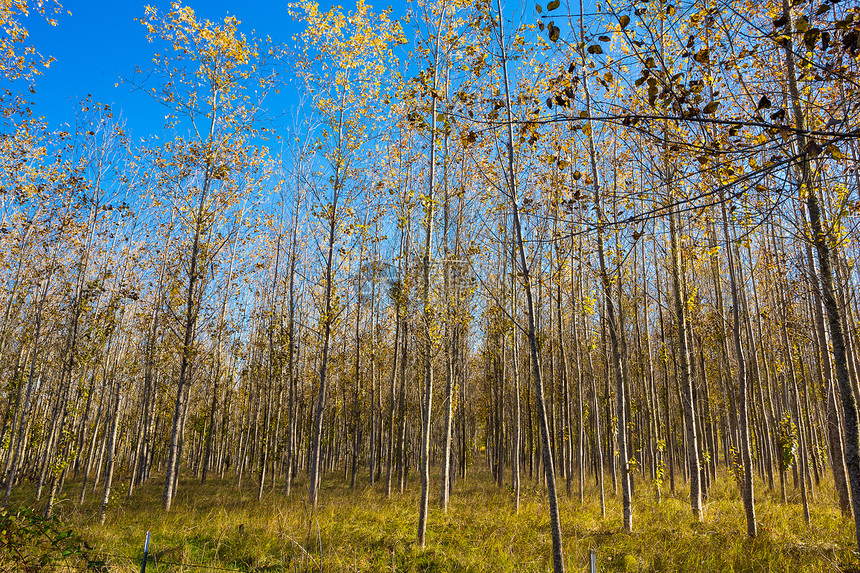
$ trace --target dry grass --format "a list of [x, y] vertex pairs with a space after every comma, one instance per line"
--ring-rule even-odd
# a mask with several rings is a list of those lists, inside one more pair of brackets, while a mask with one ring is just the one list
[[[249, 571], [543, 571], [551, 570], [548, 507], [541, 486], [525, 481], [519, 514], [514, 514], [511, 492], [497, 488], [486, 473], [477, 472], [455, 485], [447, 515], [435, 506], [430, 510], [426, 549], [415, 546], [418, 484], [410, 481], [406, 494], [385, 498], [381, 485], [371, 488], [367, 483], [352, 491], [336, 475], [324, 478], [320, 507], [314, 513], [307, 504], [304, 483], [299, 480], [291, 497], [269, 490], [258, 503], [255, 484], [247, 482], [241, 493], [233, 480], [209, 482], [204, 486], [190, 478], [183, 480], [171, 512], [165, 515], [160, 506], [161, 485], [155, 481], [136, 491], [130, 500], [120, 490], [104, 527], [97, 524], [98, 504], [94, 496], [79, 508], [67, 499], [57, 505], [60, 519], [80, 533], [107, 562], [111, 571], [138, 572], [145, 531], [152, 531], [151, 554], [155, 560], [146, 571], [214, 571], [216, 567]], [[712, 488], [702, 524], [693, 522], [681, 484], [675, 496], [667, 495], [657, 504], [651, 486], [639, 480], [634, 503], [634, 534], [622, 533], [620, 507], [615, 495], [607, 495], [607, 518], [601, 519], [593, 483], [588, 486], [584, 505], [563, 495], [560, 503], [568, 571], [586, 570], [589, 548], [597, 548], [600, 571], [836, 571], [856, 564], [853, 524], [840, 516], [831, 491], [824, 483], [816, 493], [811, 526], [805, 526], [799, 496], [793, 492], [787, 506], [759, 486], [757, 514], [761, 534], [754, 540], [746, 539], [743, 512], [733, 479], [722, 474]], [[179, 568], [176, 563], [206, 565], [202, 568]], [[77, 488], [70, 484], [66, 493], [76, 499]], [[26, 501], [27, 491], [19, 491], [19, 503]]]

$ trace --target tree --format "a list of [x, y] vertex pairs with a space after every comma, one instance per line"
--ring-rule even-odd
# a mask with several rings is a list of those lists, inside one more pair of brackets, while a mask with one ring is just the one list
[[550, 520], [553, 549], [553, 569], [555, 573], [563, 573], [564, 563], [561, 528], [555, 480], [555, 467], [552, 451], [548, 417], [546, 409], [535, 322], [535, 310], [529, 266], [526, 259], [520, 215], [520, 208], [515, 167], [512, 106], [510, 83], [508, 75], [508, 57], [501, 0], [497, 0], [498, 18], [498, 43], [500, 51], [500, 63], [503, 73], [504, 103], [507, 113], [505, 124], [506, 130], [506, 164], [503, 170], [506, 189], [513, 216], [514, 241], [519, 261], [519, 269], [516, 273], [522, 276], [522, 286], [526, 299], [527, 325], [525, 329], [530, 352], [538, 419], [541, 435], [543, 462], [549, 500]]
[[312, 94], [312, 105], [320, 116], [321, 131], [318, 146], [331, 169], [329, 194], [316, 208], [317, 215], [324, 224], [327, 236], [324, 247], [323, 291], [320, 313], [322, 350], [318, 376], [319, 386], [315, 408], [310, 466], [310, 503], [317, 507], [319, 481], [321, 476], [320, 457], [332, 332], [340, 310], [335, 305], [334, 291], [335, 285], [336, 247], [342, 222], [341, 217], [350, 190], [348, 184], [356, 175], [356, 156], [365, 140], [375, 129], [374, 108], [385, 89], [383, 78], [393, 67], [393, 48], [403, 42], [400, 24], [390, 19], [390, 10], [375, 14], [362, 0], [356, 3], [355, 10], [345, 15], [340, 7], [322, 13], [316, 1], [304, 0], [290, 7], [293, 18], [306, 22], [306, 27], [300, 36], [302, 52], [297, 60], [298, 73]]
[[242, 194], [250, 191], [246, 178], [263, 166], [263, 154], [249, 145], [257, 134], [258, 117], [265, 92], [273, 87], [275, 78], [271, 65], [280, 55], [272, 48], [265, 48], [239, 31], [236, 17], [227, 17], [221, 25], [198, 19], [191, 8], [174, 1], [169, 12], [162, 14], [149, 6], [142, 21], [150, 41], [158, 40], [167, 44], [172, 51], [154, 57], [155, 75], [163, 79], [163, 85], [146, 89], [150, 95], [171, 110], [168, 125], [176, 134], [174, 140], [153, 151], [152, 161], [158, 174], [158, 188], [177, 204], [187, 242], [183, 253], [186, 281], [184, 307], [181, 311], [180, 364], [162, 504], [169, 511], [178, 477], [186, 408], [191, 381], [190, 370], [195, 350], [196, 327], [210, 268], [222, 246], [213, 234]]

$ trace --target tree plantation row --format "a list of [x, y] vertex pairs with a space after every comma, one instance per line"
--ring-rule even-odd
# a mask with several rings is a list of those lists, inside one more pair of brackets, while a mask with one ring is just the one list
[[[471, 466], [485, 463], [517, 512], [523, 478], [546, 488], [556, 571], [564, 570], [558, 497], [597, 491], [603, 516], [608, 505], [621, 504], [624, 530], [636, 528], [637, 494], [688, 496], [693, 520], [705, 520], [709, 489], [720, 471], [735, 477], [749, 536], [757, 536], [755, 483], [777, 493], [785, 504], [798, 495], [808, 524], [810, 502], [833, 483], [844, 519], [860, 519], [858, 393], [858, 9], [848, 2], [646, 1], [630, 4], [556, 1], [524, 8], [497, 0], [413, 2], [404, 15], [375, 11], [361, 0], [354, 7], [325, 10], [307, 0], [288, 8], [303, 30], [290, 50], [241, 31], [241, 23], [204, 21], [178, 2], [166, 12], [147, 7], [140, 15], [156, 56], [124, 83], [168, 109], [160, 135], [130, 134], [106, 104], [83, 101], [75, 125], [60, 130], [30, 112], [27, 98], [38, 97], [38, 73], [46, 62], [26, 44], [22, 15], [28, 8], [50, 18], [56, 5], [28, 6], [23, 0], [3, 6], [2, 266], [0, 266], [0, 449], [6, 503], [17, 487], [31, 483], [38, 505], [49, 515], [57, 500], [101, 496], [101, 520], [109, 519], [118, 486], [130, 499], [142, 483], [163, 482], [163, 509], [169, 512], [181, 475], [235, 479], [237, 486], [326, 502], [319, 483], [342, 476], [352, 485], [373, 484], [380, 496], [402, 494], [408, 472], [418, 473], [417, 543], [426, 541], [429, 504], [445, 507]], [[292, 109], [275, 109], [276, 94], [296, 90]], [[24, 97], [12, 88], [31, 83], [36, 95]]]

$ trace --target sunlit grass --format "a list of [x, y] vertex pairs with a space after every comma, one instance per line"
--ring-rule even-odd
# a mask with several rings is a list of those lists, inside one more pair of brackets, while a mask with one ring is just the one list
[[[145, 533], [152, 531], [150, 571], [177, 571], [175, 563], [264, 571], [551, 571], [548, 505], [542, 486], [525, 479], [519, 514], [514, 514], [511, 489], [496, 487], [487, 473], [475, 471], [464, 481], [456, 481], [447, 515], [432, 502], [425, 550], [416, 545], [418, 485], [413, 476], [404, 495], [396, 493], [386, 500], [381, 483], [372, 488], [364, 482], [353, 491], [337, 475], [325, 476], [316, 513], [308, 506], [305, 483], [299, 479], [290, 498], [268, 488], [261, 502], [256, 501], [256, 484], [246, 479], [242, 491], [237, 490], [235, 480], [213, 481], [203, 486], [189, 477], [183, 480], [170, 513], [161, 511], [161, 485], [156, 480], [135, 491], [130, 500], [120, 491], [109, 511], [106, 526], [98, 525], [98, 495], [91, 495], [81, 508], [66, 498], [58, 503], [57, 515], [90, 542], [96, 555], [103, 555], [113, 571], [139, 571]], [[760, 534], [755, 540], [746, 539], [744, 515], [734, 479], [720, 474], [706, 501], [704, 522], [694, 522], [680, 481], [674, 496], [664, 491], [662, 502], [656, 503], [652, 486], [638, 479], [634, 504], [634, 533], [622, 532], [620, 505], [607, 479], [607, 517], [601, 520], [594, 480], [588, 481], [584, 504], [566, 496], [562, 483], [559, 499], [568, 571], [587, 570], [589, 548], [596, 548], [600, 571], [834, 571], [855, 563], [853, 523], [840, 515], [831, 486], [822, 482], [811, 507], [812, 523], [805, 526], [799, 494], [789, 485], [789, 504], [781, 505], [778, 491], [771, 494], [759, 482], [757, 514]], [[70, 483], [65, 494], [75, 500], [79, 489]], [[23, 488], [16, 497], [23, 504], [30, 494]], [[430, 501], [436, 502], [438, 482], [435, 478]]]

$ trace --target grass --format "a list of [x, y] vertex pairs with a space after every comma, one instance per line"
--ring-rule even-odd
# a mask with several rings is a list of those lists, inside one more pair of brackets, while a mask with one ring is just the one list
[[[64, 498], [57, 505], [58, 518], [81, 535], [108, 564], [111, 572], [139, 572], [145, 532], [152, 531], [150, 554], [155, 559], [146, 572], [213, 571], [222, 568], [250, 571], [501, 571], [543, 572], [551, 570], [551, 546], [547, 499], [540, 486], [527, 480], [523, 483], [520, 512], [514, 515], [511, 491], [496, 487], [488, 474], [476, 470], [464, 481], [455, 482], [447, 515], [432, 503], [425, 550], [415, 545], [419, 486], [412, 478], [405, 494], [386, 499], [380, 484], [372, 488], [366, 483], [352, 491], [338, 476], [325, 476], [316, 513], [308, 507], [305, 483], [299, 480], [291, 497], [268, 490], [258, 503], [255, 484], [246, 479], [242, 492], [237, 491], [235, 481], [214, 481], [202, 486], [190, 477], [182, 481], [171, 511], [166, 514], [160, 508], [161, 484], [154, 481], [136, 491], [130, 500], [119, 490], [104, 526], [98, 525], [98, 496], [92, 494], [82, 507]], [[654, 501], [653, 489], [639, 479], [634, 500], [634, 533], [622, 532], [620, 505], [615, 495], [607, 495], [607, 517], [602, 520], [593, 483], [588, 486], [584, 505], [562, 493], [560, 503], [567, 571], [587, 571], [589, 548], [597, 549], [599, 571], [687, 571], [776, 572], [857, 570], [853, 524], [840, 516], [832, 488], [823, 482], [811, 507], [812, 523], [805, 526], [799, 496], [793, 490], [787, 505], [780, 504], [778, 492], [769, 493], [758, 483], [757, 516], [760, 535], [747, 540], [743, 510], [733, 478], [723, 473], [711, 488], [702, 524], [693, 521], [681, 484], [675, 496], [665, 494], [661, 503]], [[19, 504], [33, 497], [24, 487], [16, 495]], [[65, 494], [74, 499], [79, 489], [69, 483]], [[431, 502], [437, 500], [438, 477], [433, 484]], [[179, 567], [178, 563], [206, 566], [197, 568]]]

